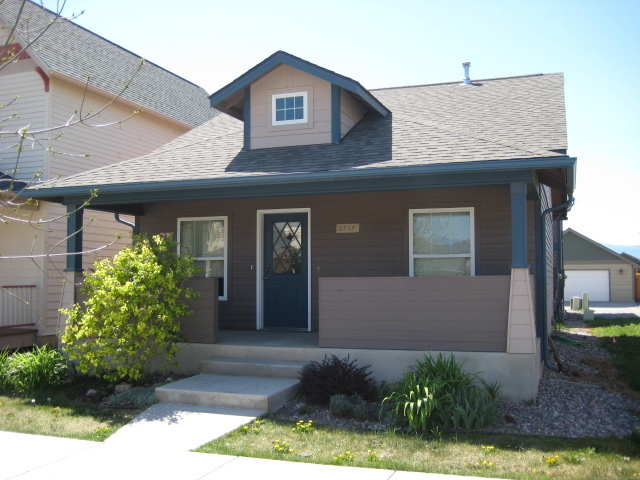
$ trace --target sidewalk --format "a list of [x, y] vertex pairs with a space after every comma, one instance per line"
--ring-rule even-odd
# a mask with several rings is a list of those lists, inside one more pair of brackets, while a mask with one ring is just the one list
[[146, 448], [144, 444], [136, 447], [70, 439], [13, 433], [0, 431], [0, 480], [87, 480], [139, 479], [170, 480], [235, 480], [249, 478], [259, 478], [263, 480], [279, 480], [303, 478], [307, 480], [324, 479], [347, 480], [470, 480], [476, 477], [467, 477], [362, 468], [321, 465], [189, 452], [174, 449]]

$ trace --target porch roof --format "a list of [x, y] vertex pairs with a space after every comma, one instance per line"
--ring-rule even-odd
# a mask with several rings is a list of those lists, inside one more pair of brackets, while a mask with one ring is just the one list
[[[28, 190], [29, 196], [61, 202], [65, 197], [86, 195], [94, 188], [102, 194], [112, 192], [134, 194], [144, 191], [165, 192], [166, 200], [172, 200], [177, 190], [245, 185], [295, 185], [305, 182], [375, 178], [379, 189], [381, 183], [419, 174], [448, 173], [525, 169], [554, 172], [560, 180], [560, 191], [573, 191], [575, 159], [566, 155], [566, 132], [562, 73], [481, 80], [468, 87], [454, 83], [385, 89], [372, 91], [393, 113], [384, 117], [369, 113], [337, 144], [329, 144], [243, 150], [243, 123], [227, 115], [221, 115], [145, 156], [42, 184]], [[102, 202], [99, 196], [93, 204]]]

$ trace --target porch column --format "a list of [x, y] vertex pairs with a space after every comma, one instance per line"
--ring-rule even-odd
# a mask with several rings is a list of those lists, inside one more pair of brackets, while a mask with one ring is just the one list
[[82, 204], [69, 204], [67, 207], [67, 250], [66, 267], [65, 271], [74, 272], [82, 272], [82, 260], [83, 240], [82, 232], [83, 222], [83, 211]]
[[507, 343], [507, 353], [516, 354], [534, 354], [538, 349], [535, 327], [535, 308], [529, 266], [527, 262], [527, 211], [526, 182], [515, 182], [510, 184], [511, 198], [511, 217], [512, 251], [511, 278], [509, 304]]
[[512, 245], [512, 263], [510, 268], [530, 268], [527, 262], [527, 213], [526, 186], [526, 182], [515, 182], [510, 184], [511, 198], [511, 223]]

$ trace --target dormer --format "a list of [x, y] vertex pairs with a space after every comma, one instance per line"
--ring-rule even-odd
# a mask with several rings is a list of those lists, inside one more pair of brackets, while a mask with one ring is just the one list
[[282, 51], [278, 51], [209, 97], [212, 107], [244, 122], [244, 150], [290, 146], [338, 143], [361, 118], [368, 112], [374, 115], [385, 116], [391, 112], [356, 81], [311, 63]]

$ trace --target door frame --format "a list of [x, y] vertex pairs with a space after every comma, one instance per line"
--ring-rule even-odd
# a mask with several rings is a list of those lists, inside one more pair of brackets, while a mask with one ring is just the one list
[[264, 274], [263, 270], [264, 260], [264, 242], [265, 238], [264, 225], [264, 216], [271, 214], [303, 213], [307, 213], [307, 229], [304, 241], [307, 241], [307, 254], [305, 264], [307, 268], [307, 304], [308, 308], [307, 317], [307, 331], [311, 331], [311, 245], [311, 208], [289, 208], [287, 209], [271, 209], [257, 210], [256, 253], [256, 330], [262, 330], [264, 327]]

